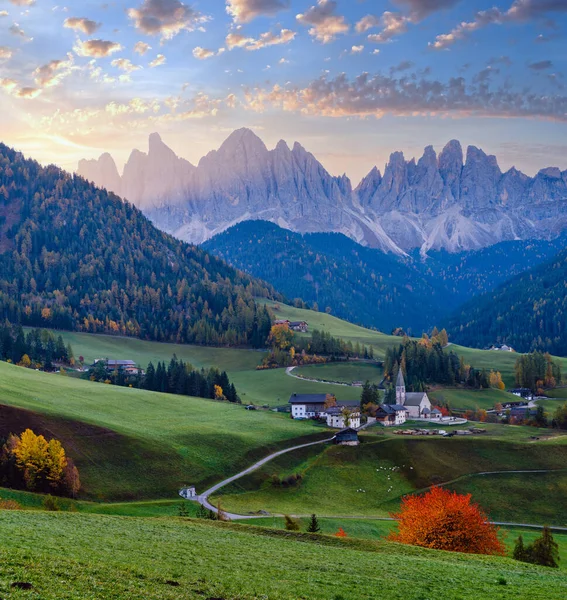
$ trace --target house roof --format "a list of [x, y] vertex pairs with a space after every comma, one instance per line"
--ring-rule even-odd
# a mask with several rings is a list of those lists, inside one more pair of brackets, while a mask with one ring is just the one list
[[393, 415], [397, 414], [395, 413], [401, 411], [406, 412], [407, 410], [408, 409], [404, 406], [400, 405], [395, 405], [381, 404], [379, 410], [380, 410], [386, 414]]
[[348, 409], [357, 408], [358, 410], [359, 406], [357, 402], [353, 403], [351, 402], [347, 403], [345, 402], [341, 402], [336, 406], [330, 407], [326, 410], [327, 414], [340, 414], [344, 408], [350, 408]]
[[97, 359], [96, 361], [95, 359], [95, 364], [100, 361], [104, 362], [109, 366], [135, 366], [136, 364], [134, 361], [130, 360], [125, 360], [105, 359]]
[[356, 430], [352, 428], [347, 428], [340, 431], [335, 435], [335, 439], [338, 440], [358, 440], [358, 434]]
[[295, 393], [290, 396], [289, 403], [292, 404], [324, 404], [326, 400], [326, 394], [295, 394]]
[[412, 392], [406, 393], [405, 404], [407, 406], [420, 406], [421, 403], [424, 397], [428, 397], [425, 392]]
[[291, 321], [293, 322], [289, 322], [289, 324], [291, 327], [296, 326], [307, 325], [307, 322], [303, 321]]

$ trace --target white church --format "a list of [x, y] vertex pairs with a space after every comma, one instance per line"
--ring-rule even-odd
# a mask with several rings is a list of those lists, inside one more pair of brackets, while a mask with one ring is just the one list
[[409, 419], [423, 418], [430, 419], [441, 419], [441, 413], [438, 409], [433, 408], [426, 392], [406, 392], [405, 383], [401, 367], [398, 372], [396, 383], [396, 404], [404, 406], [407, 410]]

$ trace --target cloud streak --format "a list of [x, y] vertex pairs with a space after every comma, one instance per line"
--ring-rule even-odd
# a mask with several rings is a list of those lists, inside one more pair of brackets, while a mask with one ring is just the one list
[[98, 23], [92, 20], [85, 18], [72, 17], [65, 19], [64, 23], [64, 27], [77, 31], [80, 31], [87, 35], [91, 35], [97, 31], [101, 27], [101, 23]]
[[121, 44], [117, 42], [109, 41], [98, 39], [84, 41], [78, 40], [73, 49], [77, 55], [84, 57], [88, 57], [101, 58], [109, 56], [114, 53], [122, 50], [123, 48]]
[[236, 23], [247, 23], [260, 16], [272, 16], [281, 11], [289, 9], [290, 4], [290, 0], [226, 0], [226, 10]]
[[197, 11], [178, 0], [146, 0], [137, 8], [129, 8], [127, 13], [137, 29], [148, 35], [159, 35], [164, 40], [171, 39], [184, 30], [192, 31], [200, 24], [206, 21], [207, 17], [200, 15]]
[[317, 4], [311, 7], [304, 13], [296, 16], [297, 21], [303, 25], [310, 27], [309, 34], [318, 41], [325, 44], [334, 41], [338, 35], [347, 34], [350, 28], [344, 16], [336, 14], [337, 2], [334, 0], [318, 0]]
[[447, 82], [411, 75], [396, 77], [389, 75], [363, 73], [352, 80], [343, 74], [331, 80], [324, 76], [315, 80], [305, 87], [284, 87], [277, 85], [269, 89], [255, 88], [246, 91], [246, 106], [251, 110], [262, 112], [268, 108], [278, 108], [284, 111], [308, 115], [339, 118], [351, 116], [380, 118], [387, 114], [402, 116], [496, 117], [505, 118], [515, 117], [544, 119], [567, 122], [567, 96], [551, 95], [528, 90], [512, 90], [504, 86], [492, 86], [486, 79], [468, 84], [463, 77], [451, 78]]
[[472, 33], [490, 25], [500, 25], [506, 23], [519, 23], [544, 17], [551, 13], [558, 12], [567, 13], [567, 2], [563, 0], [515, 0], [507, 11], [503, 11], [496, 7], [477, 12], [472, 21], [460, 23], [448, 33], [439, 35], [429, 46], [434, 49], [439, 50], [447, 49], [458, 41], [466, 38]]

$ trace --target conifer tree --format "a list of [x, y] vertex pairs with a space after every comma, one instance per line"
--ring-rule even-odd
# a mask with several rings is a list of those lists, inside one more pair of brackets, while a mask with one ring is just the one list
[[321, 531], [318, 520], [316, 514], [312, 514], [307, 528], [307, 532], [312, 533], [317, 533]]

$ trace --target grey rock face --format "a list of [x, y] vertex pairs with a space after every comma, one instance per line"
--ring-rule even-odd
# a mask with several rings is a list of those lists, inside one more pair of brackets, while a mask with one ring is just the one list
[[106, 153], [97, 161], [80, 161], [77, 173], [122, 196], [142, 209], [159, 227], [189, 242], [199, 243], [242, 220], [264, 219], [297, 232], [341, 232], [363, 244], [401, 254], [418, 248], [424, 253], [431, 249], [445, 249], [452, 252], [481, 248], [504, 240], [555, 237], [567, 228], [567, 172], [554, 168], [543, 169], [533, 179], [514, 169], [502, 174], [495, 158], [472, 146], [468, 147], [465, 162], [460, 142], [451, 140], [438, 156], [430, 145], [420, 159], [407, 161], [400, 151], [392, 154], [382, 176], [375, 166], [354, 191], [348, 176], [332, 177], [314, 156], [297, 143], [291, 148], [281, 140], [272, 151], [249, 129], [241, 129], [232, 133], [218, 150], [210, 152], [195, 167], [168, 148], [157, 133], [150, 136], [148, 154], [133, 150], [121, 177], [112, 158]]

